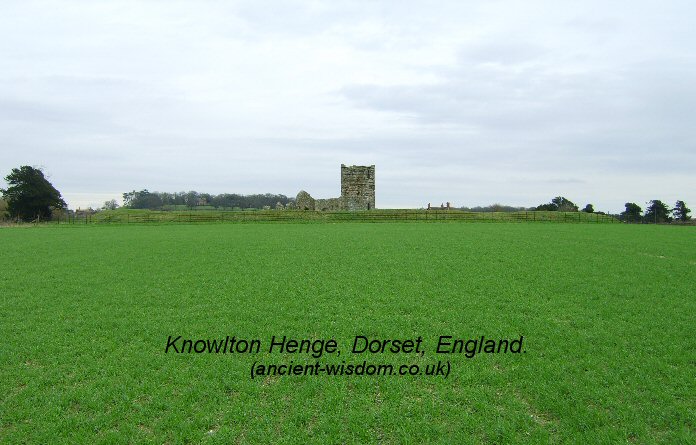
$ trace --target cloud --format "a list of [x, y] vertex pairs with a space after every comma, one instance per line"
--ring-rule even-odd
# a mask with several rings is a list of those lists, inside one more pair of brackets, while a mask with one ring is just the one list
[[396, 5], [369, 1], [289, 1], [263, 5], [257, 2], [72, 2], [51, 10], [44, 2], [8, 1], [0, 18], [0, 131], [3, 136], [0, 164], [5, 170], [21, 164], [44, 165], [60, 189], [85, 208], [90, 192], [99, 205], [105, 194], [136, 189], [253, 193], [272, 192], [293, 195], [302, 188], [319, 197], [337, 195], [339, 164], [377, 164], [378, 206], [419, 206], [444, 199], [459, 205], [491, 204], [537, 205], [561, 193], [575, 201], [592, 200], [598, 208], [620, 210], [626, 200], [654, 199], [693, 201], [696, 135], [690, 117], [696, 103], [693, 8], [691, 2], [582, 2], [559, 8], [552, 1], [523, 2], [440, 2], [437, 7], [413, 0]]

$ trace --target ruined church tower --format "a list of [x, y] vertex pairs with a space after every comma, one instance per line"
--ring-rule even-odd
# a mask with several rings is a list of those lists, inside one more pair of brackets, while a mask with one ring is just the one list
[[341, 199], [343, 209], [351, 211], [356, 210], [371, 210], [375, 209], [375, 165], [367, 166], [347, 166], [341, 163]]

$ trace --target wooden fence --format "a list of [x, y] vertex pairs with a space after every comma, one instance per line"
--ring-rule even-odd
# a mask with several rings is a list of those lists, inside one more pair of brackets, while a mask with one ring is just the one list
[[351, 212], [335, 211], [329, 212], [286, 210], [205, 211], [158, 211], [136, 210], [118, 210], [92, 213], [84, 212], [76, 212], [54, 222], [61, 224], [137, 224], [212, 223], [288, 222], [293, 223], [374, 222], [541, 222], [564, 223], [618, 223], [617, 218], [607, 215], [579, 212], [553, 212], [531, 211], [509, 212], [469, 212], [454, 210], [376, 210]]

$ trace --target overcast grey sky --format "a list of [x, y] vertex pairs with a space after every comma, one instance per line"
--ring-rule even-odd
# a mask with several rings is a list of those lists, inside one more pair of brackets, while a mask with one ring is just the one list
[[41, 166], [72, 207], [97, 206], [130, 190], [296, 194], [302, 188], [319, 198], [340, 196], [340, 164], [376, 165], [377, 207], [417, 207], [449, 201], [458, 207], [498, 203], [531, 207], [561, 194], [580, 205], [592, 202], [597, 210], [622, 211], [624, 203], [660, 199], [671, 205], [679, 198], [696, 208], [696, 5], [692, 1], [410, 1], [388, 2], [366, 1], [57, 1], [3, 0], [0, 6], [0, 175], [19, 165]]

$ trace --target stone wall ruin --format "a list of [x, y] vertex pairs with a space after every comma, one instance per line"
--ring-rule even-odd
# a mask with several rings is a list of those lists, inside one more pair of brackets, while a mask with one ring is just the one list
[[302, 189], [298, 194], [295, 201], [296, 208], [299, 210], [315, 210], [315, 199], [311, 197], [311, 195]]
[[341, 163], [341, 197], [337, 198], [319, 199], [314, 199], [304, 190], [299, 192], [296, 198], [295, 203], [296, 208], [300, 210], [335, 211], [346, 210], [350, 211], [369, 210], [375, 209], [375, 165], [367, 166], [347, 166]]

